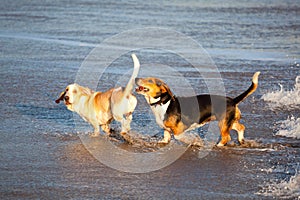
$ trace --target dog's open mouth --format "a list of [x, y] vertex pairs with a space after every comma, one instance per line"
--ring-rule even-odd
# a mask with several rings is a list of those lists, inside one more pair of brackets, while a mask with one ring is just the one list
[[65, 105], [70, 105], [72, 104], [68, 101], [64, 101]]
[[64, 99], [65, 106], [66, 105], [71, 105], [71, 104], [68, 99]]
[[147, 88], [142, 86], [138, 86], [137, 88], [136, 86], [136, 92], [147, 92], [150, 90]]

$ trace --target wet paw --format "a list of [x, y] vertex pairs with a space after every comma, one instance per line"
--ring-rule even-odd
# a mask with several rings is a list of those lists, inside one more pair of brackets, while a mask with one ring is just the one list
[[216, 146], [219, 147], [224, 147], [224, 143], [223, 145], [220, 141]]
[[157, 146], [160, 148], [165, 146], [170, 143], [169, 142], [169, 141], [162, 139], [164, 140], [160, 140], [157, 142]]
[[243, 140], [239, 140], [239, 144], [242, 145], [246, 144], [245, 143], [245, 139], [241, 139]]
[[158, 144], [164, 144], [165, 145], [169, 143], [169, 141], [167, 140], [163, 140], [165, 139], [158, 141]]

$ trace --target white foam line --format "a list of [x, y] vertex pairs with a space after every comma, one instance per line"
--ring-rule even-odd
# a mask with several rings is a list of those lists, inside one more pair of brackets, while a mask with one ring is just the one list
[[287, 137], [296, 138], [296, 139], [300, 139], [300, 118], [297, 118], [293, 116], [292, 116], [285, 120], [280, 121], [277, 123], [281, 123], [280, 128], [281, 129], [277, 131], [276, 135]]
[[210, 49], [206, 49], [210, 55], [215, 56], [213, 57], [223, 58], [238, 59], [253, 60], [272, 61], [289, 61], [289, 59], [286, 54], [282, 52], [262, 51], [258, 50], [242, 49], [218, 49], [212, 48]]
[[57, 39], [50, 38], [37, 36], [29, 35], [25, 34], [21, 34], [13, 33], [14, 34], [6, 33], [0, 33], [0, 37], [5, 38], [10, 38], [28, 40], [32, 40], [44, 42], [62, 44], [72, 46], [92, 47], [96, 47], [98, 45], [91, 43], [81, 42], [69, 40]]
[[283, 180], [278, 183], [277, 181], [273, 181], [263, 186], [263, 188], [258, 192], [256, 194], [267, 196], [272, 196], [273, 198], [280, 197], [286, 199], [299, 199], [300, 194], [300, 190], [299, 186], [300, 182], [300, 176], [298, 172], [295, 172], [297, 173], [293, 176], [291, 176], [289, 180]]
[[273, 108], [287, 107], [288, 109], [292, 109], [295, 107], [297, 108], [300, 104], [300, 76], [297, 76], [295, 80], [295, 84], [293, 89], [291, 90], [284, 90], [282, 85], [280, 85], [280, 91], [273, 91], [265, 94], [260, 98], [267, 102], [272, 103], [269, 105]]

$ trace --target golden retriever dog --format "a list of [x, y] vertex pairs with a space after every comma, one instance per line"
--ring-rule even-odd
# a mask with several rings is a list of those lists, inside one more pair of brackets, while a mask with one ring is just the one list
[[121, 123], [121, 135], [126, 134], [130, 129], [130, 124], [132, 120], [132, 114], [137, 104], [137, 98], [132, 94], [132, 90], [134, 86], [134, 81], [137, 76], [139, 71], [140, 65], [139, 61], [135, 54], [132, 54], [132, 57], [134, 65], [134, 69], [131, 77], [125, 89], [121, 88], [123, 87], [112, 88], [104, 92], [95, 92], [88, 88], [79, 85], [75, 83], [67, 86], [64, 92], [62, 92], [58, 99], [54, 102], [58, 103], [63, 100], [68, 110], [78, 113], [83, 119], [91, 124], [94, 128], [94, 134], [91, 136], [98, 136], [100, 132], [99, 125], [105, 133], [109, 134], [111, 133], [110, 124], [113, 119]]
[[241, 113], [238, 107], [238, 104], [255, 91], [258, 85], [258, 77], [261, 72], [256, 72], [253, 76], [251, 85], [245, 92], [234, 98], [215, 95], [204, 94], [191, 97], [178, 97], [174, 96], [168, 85], [161, 80], [153, 77], [145, 78], [136, 78], [135, 81], [137, 86], [136, 91], [139, 94], [143, 95], [150, 106], [153, 113], [159, 126], [164, 129], [164, 138], [159, 143], [169, 143], [171, 137], [171, 133], [173, 133], [175, 138], [184, 142], [184, 140], [181, 134], [187, 131], [203, 125], [213, 120], [217, 120], [221, 135], [221, 139], [217, 146], [224, 146], [231, 140], [230, 131], [232, 128], [238, 132], [238, 140], [240, 144], [244, 144], [244, 134], [245, 126], [240, 123]]

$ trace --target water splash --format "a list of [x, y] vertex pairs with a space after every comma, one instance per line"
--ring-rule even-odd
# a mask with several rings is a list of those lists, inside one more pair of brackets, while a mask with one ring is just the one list
[[289, 180], [283, 180], [278, 183], [277, 181], [272, 181], [274, 182], [269, 183], [262, 188], [257, 194], [265, 196], [279, 197], [283, 199], [300, 199], [300, 174], [298, 173], [294, 174], [296, 175], [290, 177]]
[[292, 109], [299, 108], [300, 104], [300, 76], [297, 76], [295, 80], [295, 84], [293, 89], [289, 91], [284, 90], [283, 86], [280, 84], [279, 83], [280, 89], [280, 91], [270, 92], [265, 94], [260, 98], [262, 99], [267, 102], [268, 102], [270, 107], [274, 109], [278, 108], [282, 108]]
[[275, 135], [300, 139], [300, 118], [297, 118], [293, 116], [289, 117], [288, 118], [288, 119], [277, 122], [280, 123], [280, 130], [278, 130], [275, 134]]

